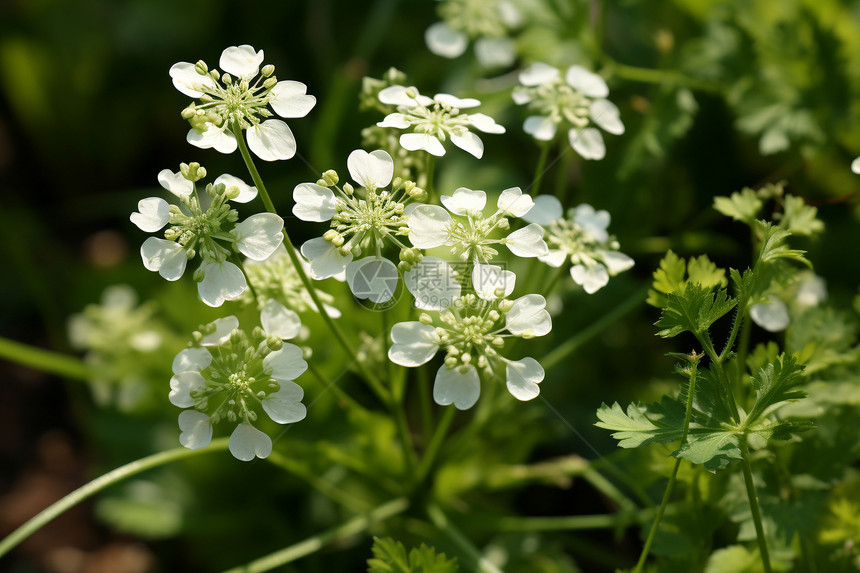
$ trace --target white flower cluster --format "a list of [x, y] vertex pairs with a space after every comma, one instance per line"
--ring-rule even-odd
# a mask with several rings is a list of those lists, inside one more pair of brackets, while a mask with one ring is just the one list
[[169, 397], [170, 403], [185, 409], [179, 415], [180, 443], [191, 450], [209, 445], [213, 434], [213, 426], [223, 421], [236, 425], [229, 440], [229, 450], [238, 460], [249, 461], [256, 457], [265, 458], [273, 451], [270, 437], [253, 425], [258, 419], [258, 405], [275, 423], [282, 424], [298, 422], [306, 417], [306, 408], [302, 403], [303, 389], [293, 381], [307, 370], [300, 347], [282, 341], [297, 335], [302, 326], [296, 315], [275, 301], [268, 301], [261, 314], [262, 328], [255, 328], [250, 336], [240, 329], [238, 319], [233, 316], [218, 319], [194, 335], [199, 345], [181, 351], [174, 360]]
[[416, 88], [393, 85], [380, 91], [378, 97], [382, 103], [396, 106], [397, 111], [386, 116], [377, 126], [412, 131], [401, 135], [399, 140], [402, 147], [410, 151], [422, 149], [434, 156], [443, 156], [446, 148], [441, 144], [449, 138], [453, 144], [480, 159], [484, 150], [483, 141], [468, 128], [472, 127], [486, 133], [500, 134], [505, 133], [505, 128], [495, 122], [493, 118], [481, 113], [465, 114], [460, 110], [478, 107], [482, 102], [473, 98], [461, 99], [449, 94], [440, 93], [431, 98], [421, 95]]
[[471, 39], [475, 40], [474, 50], [478, 62], [486, 68], [505, 67], [512, 65], [516, 58], [515, 41], [509, 37], [511, 31], [517, 28], [522, 22], [522, 16], [513, 3], [508, 0], [445, 0], [440, 5], [438, 11], [442, 20], [430, 26], [425, 33], [425, 40], [430, 51], [437, 55], [448, 58], [456, 58], [465, 52]]
[[230, 175], [222, 175], [205, 188], [206, 195], [200, 198], [195, 183], [206, 175], [206, 170], [195, 163], [188, 165], [182, 163], [179, 173], [164, 169], [158, 176], [159, 183], [177, 198], [179, 205], [171, 205], [162, 198], [152, 197], [141, 200], [138, 204], [138, 211], [131, 214], [130, 219], [137, 227], [146, 232], [157, 232], [170, 225], [164, 232], [164, 238], [150, 237], [142, 244], [141, 251], [144, 266], [149, 270], [157, 272], [168, 281], [178, 280], [184, 273], [188, 260], [199, 254], [202, 260], [199, 268], [195, 273], [200, 297], [208, 306], [218, 307], [225, 301], [238, 299], [247, 287], [246, 278], [238, 266], [227, 259], [240, 253], [253, 260], [265, 260], [282, 242], [283, 219], [271, 213], [258, 213], [238, 223], [238, 213], [228, 205], [227, 200], [244, 203], [256, 197], [257, 189]]
[[571, 126], [568, 130], [568, 138], [571, 146], [583, 159], [598, 160], [605, 156], [605, 144], [600, 131], [591, 125], [596, 125], [609, 133], [617, 135], [623, 134], [625, 129], [617, 107], [605, 97], [610, 93], [604, 79], [580, 66], [571, 66], [562, 77], [561, 70], [543, 63], [534, 63], [519, 73], [520, 86], [515, 87], [512, 93], [513, 101], [518, 105], [528, 104], [528, 109], [534, 114], [525, 119], [524, 130], [539, 141], [552, 141], [560, 125], [565, 123]]
[[306, 94], [307, 87], [298, 81], [279, 81], [274, 75], [274, 68], [271, 64], [261, 67], [265, 54], [248, 45], [229, 47], [223, 51], [219, 64], [224, 73], [209, 68], [202, 60], [194, 64], [182, 62], [173, 65], [169, 72], [175, 87], [184, 94], [199, 101], [188, 106], [181, 115], [193, 126], [187, 135], [188, 142], [202, 149], [213, 148], [228, 155], [237, 149], [235, 127], [247, 131], [248, 146], [261, 160], [272, 161], [292, 158], [296, 151], [296, 141], [287, 123], [272, 117], [269, 107], [279, 116], [285, 118], [302, 118], [315, 106], [316, 98]]
[[553, 267], [560, 267], [569, 259], [572, 265], [570, 271], [573, 280], [582, 287], [587, 293], [592, 294], [607, 284], [610, 277], [629, 269], [634, 265], [633, 259], [618, 251], [619, 245], [607, 232], [611, 214], [604, 210], [596, 211], [590, 205], [584, 204], [570, 210], [565, 218], [561, 203], [556, 197], [548, 195], [539, 195], [535, 200], [535, 206], [523, 217], [528, 221], [542, 225], [546, 230], [546, 240], [550, 247], [549, 251], [538, 259]]

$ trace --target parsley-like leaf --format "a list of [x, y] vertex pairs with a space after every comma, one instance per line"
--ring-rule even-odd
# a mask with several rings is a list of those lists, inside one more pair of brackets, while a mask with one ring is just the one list
[[374, 557], [368, 560], [368, 573], [456, 573], [459, 569], [456, 559], [447, 559], [445, 554], [437, 554], [435, 549], [424, 544], [417, 548], [413, 548], [407, 555], [407, 550], [403, 544], [391, 538], [380, 538], [374, 537], [374, 543], [372, 550]]
[[707, 289], [696, 283], [691, 283], [681, 294], [671, 293], [667, 295], [668, 303], [656, 324], [661, 330], [658, 335], [665, 338], [672, 337], [687, 331], [697, 334], [703, 333], [715, 322], [731, 310], [737, 303], [736, 299], [728, 297], [726, 290], [722, 289], [716, 293], [712, 293]]
[[752, 225], [762, 208], [763, 203], [755, 191], [749, 188], [745, 188], [741, 191], [732, 193], [729, 197], [719, 196], [714, 198], [714, 208], [721, 213], [735, 220], [740, 221], [748, 225]]

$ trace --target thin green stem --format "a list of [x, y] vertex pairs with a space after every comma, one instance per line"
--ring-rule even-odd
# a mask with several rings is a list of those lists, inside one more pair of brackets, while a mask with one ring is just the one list
[[620, 78], [632, 81], [662, 85], [677, 85], [700, 91], [715, 93], [720, 91], [720, 86], [709, 82], [687, 77], [677, 71], [637, 67], [623, 64], [604, 58], [606, 66], [611, 74]]
[[228, 445], [228, 438], [213, 440], [207, 447], [196, 450], [192, 450], [182, 447], [151, 455], [129, 463], [113, 470], [93, 480], [70, 493], [23, 524], [0, 542], [0, 557], [6, 554], [36, 531], [63, 513], [102, 490], [114, 484], [129, 478], [142, 472], [180, 460], [189, 458], [202, 454], [215, 452], [227, 449]]
[[[332, 319], [318, 295], [314, 286], [305, 272], [300, 262], [295, 248], [285, 226], [283, 230], [285, 248], [298, 276], [311, 297], [320, 314], [327, 326], [358, 368], [372, 390], [387, 404], [391, 402], [391, 397], [388, 391], [377, 378], [358, 357], [355, 350], [340, 328]], [[276, 215], [277, 212], [250, 154], [241, 129], [237, 122], [233, 122], [232, 129], [241, 154], [267, 211]]]
[[429, 153], [427, 153], [425, 168], [426, 181], [424, 189], [428, 195], [428, 199], [432, 202], [435, 197], [434, 179], [435, 159], [433, 155]]
[[402, 405], [394, 405], [391, 409], [394, 416], [397, 430], [406, 467], [407, 475], [414, 475], [415, 467], [417, 463], [417, 457], [405, 413]]
[[88, 366], [78, 358], [39, 348], [4, 338], [0, 338], [0, 358], [41, 371], [73, 379], [86, 381], [90, 379], [92, 374]]
[[543, 178], [547, 170], [546, 165], [551, 147], [553, 142], [550, 141], [540, 143], [540, 153], [536, 167], [531, 187], [528, 189], [528, 193], [533, 197], [537, 196], [539, 192]]
[[330, 383], [322, 374], [314, 363], [308, 361], [308, 369], [311, 373], [320, 383], [325, 391], [329, 390], [333, 392], [339, 401], [343, 402], [347, 407], [365, 412], [367, 412], [367, 409], [350, 396], [335, 383]]
[[428, 515], [433, 523], [441, 533], [447, 537], [463, 551], [468, 557], [470, 562], [465, 570], [474, 571], [477, 573], [501, 573], [503, 572], [486, 559], [483, 555], [468, 538], [451, 523], [439, 507], [435, 504], [430, 504], [427, 508]]
[[[678, 457], [675, 462], [673, 470], [665, 491], [655, 519], [652, 525], [636, 566], [632, 573], [641, 573], [643, 567], [650, 551], [651, 546], [658, 530], [660, 522], [672, 493], [682, 458]], [[686, 442], [693, 408], [697, 370], [697, 366], [701, 355], [694, 355], [692, 359], [692, 364], [690, 374], [690, 380], [688, 389], [684, 423], [682, 431], [681, 442], [682, 447]]]
[[760, 552], [764, 573], [771, 573], [772, 569], [759, 506], [751, 470], [750, 457], [745, 434], [739, 439], [742, 456], [742, 464], [746, 489], [756, 532], [757, 540]]
[[716, 369], [718, 378], [723, 387], [724, 398], [726, 403], [730, 408], [733, 419], [736, 423], [740, 423], [740, 415], [733, 389], [723, 364], [723, 358], [718, 356], [708, 333], [694, 333], [706, 353]]
[[546, 299], [552, 294], [564, 276], [569, 275], [569, 261], [566, 260], [565, 263], [560, 266], [550, 280], [545, 286], [543, 290], [543, 295]]
[[415, 482], [416, 486], [421, 484], [430, 470], [444, 439], [447, 435], [456, 413], [456, 408], [452, 406], [447, 406], [424, 453], [417, 471]]
[[[433, 411], [430, 399], [431, 394], [428, 371], [427, 367], [419, 367], [417, 371], [418, 386], [422, 435], [423, 440], [427, 440], [431, 433], [434, 419], [433, 415]], [[425, 449], [428, 444], [424, 443]]]
[[311, 554], [318, 551], [330, 543], [356, 535], [368, 529], [372, 524], [388, 519], [404, 512], [409, 506], [408, 500], [404, 498], [398, 498], [379, 506], [365, 515], [355, 517], [340, 525], [317, 534], [302, 541], [241, 566], [229, 569], [223, 573], [260, 573], [271, 570]]
[[564, 148], [560, 153], [559, 161], [560, 163], [556, 175], [556, 183], [555, 194], [564, 206], [567, 193], [567, 187], [569, 171], [572, 160], [572, 151], [568, 148]]
[[541, 358], [539, 362], [546, 371], [552, 368], [567, 358], [582, 346], [597, 336], [630, 312], [642, 304], [647, 293], [648, 286], [637, 290], [625, 300], [592, 324], [583, 329], [578, 333], [561, 344]]
[[572, 531], [606, 529], [615, 529], [620, 526], [626, 528], [648, 517], [654, 513], [653, 509], [641, 509], [634, 514], [620, 513], [589, 515], [530, 517], [511, 516], [495, 518], [491, 520], [484, 519], [476, 522], [475, 526], [498, 532], [534, 532], [557, 531]]

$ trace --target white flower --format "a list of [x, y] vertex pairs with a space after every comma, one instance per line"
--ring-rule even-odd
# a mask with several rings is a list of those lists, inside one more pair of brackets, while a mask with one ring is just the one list
[[207, 209], [203, 208], [195, 190], [195, 182], [205, 176], [205, 169], [196, 164], [184, 165], [179, 173], [163, 170], [158, 178], [163, 187], [175, 195], [179, 205], [172, 206], [162, 199], [154, 197], [143, 199], [138, 204], [138, 212], [131, 213], [130, 220], [143, 231], [155, 233], [168, 226], [164, 233], [165, 238], [149, 237], [141, 246], [141, 255], [145, 268], [158, 273], [169, 281], [176, 281], [183, 275], [189, 259], [199, 255], [202, 262], [195, 274], [201, 299], [209, 306], [220, 306], [225, 300], [236, 300], [247, 287], [244, 275], [235, 264], [226, 260], [232, 255], [243, 254], [251, 260], [266, 260], [282, 243], [283, 220], [279, 216], [269, 213], [255, 214], [238, 223], [238, 213], [226, 205], [228, 200], [247, 202], [256, 197], [256, 189], [246, 184], [240, 179], [228, 174], [217, 177], [215, 185], [207, 185], [205, 198], [210, 200]]
[[445, 155], [445, 147], [441, 144], [449, 138], [453, 144], [478, 158], [482, 157], [484, 148], [483, 141], [469, 129], [474, 128], [486, 133], [502, 134], [506, 129], [490, 117], [482, 113], [466, 114], [460, 110], [478, 107], [481, 101], [471, 98], [461, 99], [448, 94], [440, 93], [431, 98], [419, 94], [416, 88], [393, 85], [380, 91], [378, 97], [382, 103], [397, 106], [397, 111], [386, 116], [382, 122], [376, 123], [380, 127], [392, 128], [411, 131], [400, 136], [400, 143], [403, 148], [410, 151], [422, 149], [435, 156]]
[[271, 439], [252, 425], [259, 417], [257, 405], [277, 424], [293, 423], [306, 418], [306, 407], [302, 404], [303, 390], [293, 381], [308, 369], [300, 348], [280, 340], [297, 332], [301, 328], [298, 317], [274, 301], [269, 301], [261, 315], [262, 329], [256, 329], [250, 337], [238, 327], [238, 320], [232, 316], [219, 319], [194, 336], [201, 346], [184, 349], [174, 358], [169, 397], [171, 403], [185, 410], [179, 414], [180, 443], [187, 448], [196, 449], [208, 445], [212, 438], [213, 426], [225, 420], [236, 425], [229, 442], [229, 449], [236, 458], [245, 461], [270, 455], [272, 446]]
[[543, 239], [543, 229], [537, 224], [528, 225], [501, 238], [493, 237], [499, 230], [509, 229], [509, 216], [523, 217], [531, 210], [533, 203], [530, 197], [523, 194], [517, 187], [503, 190], [497, 202], [497, 210], [486, 218], [482, 212], [486, 205], [486, 195], [483, 191], [458, 188], [452, 196], [442, 195], [441, 200], [446, 209], [433, 205], [419, 205], [410, 211], [407, 223], [409, 239], [416, 248], [427, 249], [446, 245], [462, 260], [478, 263], [487, 263], [499, 253], [492, 245], [505, 245], [515, 255], [523, 257], [539, 257], [548, 254], [548, 248]]
[[213, 148], [222, 153], [232, 153], [237, 147], [235, 128], [247, 131], [248, 146], [260, 158], [267, 161], [292, 158], [296, 151], [295, 138], [286, 123], [277, 119], [268, 119], [273, 115], [268, 106], [279, 116], [285, 118], [303, 117], [315, 106], [316, 98], [306, 94], [306, 85], [295, 81], [278, 81], [274, 75], [274, 65], [260, 67], [264, 58], [263, 50], [257, 51], [249, 45], [229, 47], [223, 51], [219, 64], [224, 73], [212, 70], [202, 61], [195, 64], [181, 62], [172, 66], [169, 73], [176, 88], [189, 97], [202, 100], [197, 104], [193, 103], [183, 111], [183, 117], [189, 121], [192, 127], [187, 136], [188, 142], [200, 148]]
[[750, 316], [755, 323], [764, 329], [770, 332], [779, 332], [786, 329], [790, 322], [789, 314], [787, 305], [781, 299], [774, 295], [769, 295], [767, 303], [754, 304], [750, 308]]
[[535, 206], [522, 218], [544, 226], [549, 251], [538, 259], [552, 267], [561, 267], [568, 259], [571, 264], [570, 274], [574, 281], [581, 286], [588, 294], [592, 294], [607, 284], [610, 277], [630, 269], [634, 263], [633, 259], [618, 251], [619, 244], [607, 231], [611, 215], [605, 210], [596, 211], [591, 205], [583, 204], [569, 210], [565, 218], [560, 201], [556, 197], [548, 195], [539, 195], [535, 200]]
[[852, 161], [851, 166], [851, 171], [856, 174], [860, 174], [860, 157], [857, 157]]
[[388, 354], [390, 361], [402, 366], [415, 367], [428, 363], [442, 347], [446, 350], [446, 357], [435, 378], [433, 395], [436, 402], [441, 405], [453, 404], [457, 409], [469, 409], [476, 401], [480, 392], [479, 370], [487, 380], [495, 378], [501, 365], [505, 366], [506, 385], [513, 396], [520, 400], [528, 400], [537, 396], [545, 372], [534, 359], [509, 360], [499, 354], [506, 337], [515, 336], [529, 338], [546, 335], [551, 330], [551, 318], [545, 307], [547, 302], [538, 294], [526, 295], [513, 301], [504, 298], [513, 290], [513, 272], [508, 276], [498, 266], [473, 272], [476, 294], [465, 295], [455, 300], [451, 310], [437, 311], [435, 318], [424, 312], [418, 321], [398, 323], [391, 330], [391, 344]]
[[432, 25], [425, 31], [425, 40], [430, 51], [437, 55], [448, 58], [456, 58], [464, 53], [471, 39], [475, 39], [475, 54], [480, 64], [487, 68], [506, 67], [512, 64], [516, 59], [515, 43], [508, 36], [512, 30], [519, 26], [522, 20], [520, 13], [512, 3], [506, 0], [447, 0], [440, 5], [439, 13], [443, 20]]
[[453, 268], [445, 261], [439, 258], [430, 256], [423, 256], [420, 261], [404, 274], [404, 283], [414, 298], [414, 306], [419, 309], [426, 310], [442, 310], [452, 305], [454, 301], [460, 297], [461, 291], [461, 285]]
[[539, 61], [522, 70], [519, 75], [520, 85], [512, 91], [514, 102], [520, 105], [527, 104], [532, 114], [524, 121], [524, 130], [540, 141], [550, 141], [554, 139], [559, 125], [563, 123], [568, 124], [568, 139], [573, 149], [585, 159], [599, 160], [605, 156], [605, 145], [600, 131], [594, 125], [609, 133], [617, 135], [623, 134], [625, 129], [617, 107], [606, 98], [610, 91], [602, 78], [580, 66], [569, 67], [562, 80], [561, 71]]

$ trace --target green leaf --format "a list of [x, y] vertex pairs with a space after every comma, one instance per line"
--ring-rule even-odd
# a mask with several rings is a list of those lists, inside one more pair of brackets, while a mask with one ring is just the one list
[[368, 560], [368, 573], [456, 573], [459, 569], [456, 559], [448, 560], [444, 554], [437, 554], [435, 549], [424, 544], [417, 548], [413, 548], [407, 555], [407, 550], [403, 544], [391, 538], [382, 538], [374, 537], [374, 543], [372, 550], [374, 557]]
[[732, 193], [729, 197], [719, 196], [714, 198], [714, 208], [721, 213], [735, 220], [740, 221], [748, 225], [752, 225], [761, 210], [764, 203], [760, 200], [755, 191], [749, 188], [745, 188], [741, 191]]
[[734, 308], [737, 303], [736, 299], [728, 297], [726, 290], [722, 289], [716, 293], [712, 293], [707, 289], [696, 283], [691, 283], [681, 294], [671, 293], [667, 295], [668, 303], [656, 324], [661, 330], [658, 335], [665, 338], [672, 337], [687, 331], [697, 334], [703, 333], [717, 320]]
[[618, 446], [622, 448], [634, 448], [656, 442], [660, 443], [673, 441], [681, 438], [683, 428], [685, 408], [683, 404], [664, 396], [661, 404], [648, 404], [630, 403], [625, 414], [622, 407], [616, 402], [610, 407], [603, 403], [596, 413], [600, 421], [594, 425], [602, 428], [613, 431], [612, 437], [620, 441]]
[[688, 284], [697, 283], [707, 288], [724, 287], [728, 284], [725, 274], [725, 270], [716, 266], [706, 255], [691, 258], [688, 263], [683, 259], [670, 250], [659, 263], [659, 267], [653, 274], [652, 290], [648, 293], [647, 303], [659, 308], [667, 306], [667, 294], [684, 292]]
[[725, 468], [732, 459], [741, 459], [742, 455], [739, 446], [739, 439], [736, 431], [731, 429], [697, 428], [691, 428], [686, 441], [676, 453], [676, 457], [682, 457], [696, 464], [703, 464], [706, 470], [713, 471]]
[[725, 269], [718, 267], [706, 255], [690, 258], [687, 267], [688, 276], [687, 283], [697, 283], [706, 288], [711, 289], [717, 287], [723, 288], [727, 286], [728, 281], [725, 275]]
[[791, 231], [781, 227], [775, 226], [771, 223], [758, 219], [755, 223], [755, 231], [763, 238], [761, 249], [759, 253], [757, 265], [771, 263], [780, 259], [793, 260], [804, 264], [811, 267], [811, 263], [804, 257], [805, 251], [794, 249], [790, 249], [786, 244], [786, 239], [791, 235]]
[[806, 204], [802, 198], [791, 195], [786, 195], [784, 205], [784, 211], [779, 225], [791, 233], [797, 235], [812, 236], [821, 233], [824, 229], [824, 224], [821, 220], [817, 218], [817, 208]]
[[804, 391], [797, 388], [804, 382], [803, 366], [799, 364], [794, 356], [783, 353], [775, 361], [760, 369], [752, 379], [752, 385], [756, 393], [756, 401], [747, 418], [747, 427], [752, 426], [761, 417], [770, 413], [787, 401], [800, 399], [806, 395]]
[[762, 562], [757, 550], [750, 550], [741, 545], [734, 545], [714, 551], [709, 560], [705, 569], [705, 573], [764, 573]]

